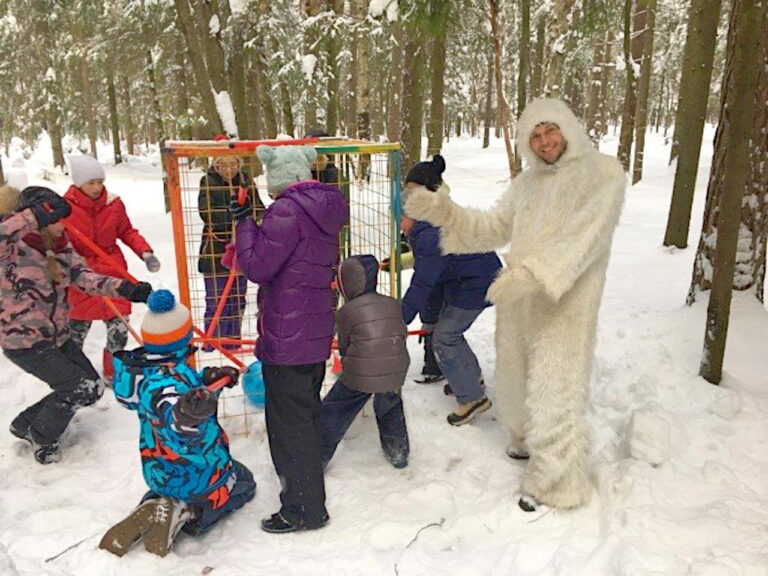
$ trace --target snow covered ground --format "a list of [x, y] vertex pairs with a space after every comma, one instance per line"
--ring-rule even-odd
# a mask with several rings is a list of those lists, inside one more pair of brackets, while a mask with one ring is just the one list
[[[131, 509], [145, 491], [137, 451], [136, 415], [120, 408], [108, 393], [96, 408], [82, 410], [73, 421], [61, 464], [42, 467], [33, 460], [27, 445], [0, 431], [0, 575], [15, 575], [303, 575], [414, 575], [471, 574], [586, 576], [768, 576], [768, 314], [751, 293], [734, 295], [723, 386], [716, 387], [697, 377], [707, 308], [705, 298], [690, 308], [684, 305], [695, 247], [674, 251], [661, 247], [674, 173], [666, 164], [669, 150], [659, 135], [648, 134], [645, 179], [630, 190], [615, 241], [601, 314], [589, 416], [594, 430], [594, 468], [598, 487], [591, 504], [579, 510], [522, 512], [515, 503], [523, 465], [505, 457], [506, 436], [492, 409], [468, 426], [453, 428], [444, 421], [454, 404], [439, 388], [407, 383], [404, 394], [412, 449], [409, 468], [395, 471], [381, 455], [373, 417], [356, 422], [327, 471], [326, 485], [331, 523], [323, 530], [295, 535], [271, 536], [259, 530], [259, 520], [278, 509], [279, 483], [271, 465], [262, 417], [249, 437], [233, 437], [232, 453], [252, 469], [259, 486], [255, 500], [203, 538], [180, 537], [171, 555], [161, 560], [138, 548], [120, 560], [96, 548], [102, 533]], [[159, 161], [157, 157], [132, 157], [127, 164], [107, 168], [107, 187], [124, 198], [134, 222], [153, 244], [164, 266], [159, 276], [148, 276], [137, 258], [130, 259], [132, 273], [163, 287], [176, 288], [169, 217], [163, 213]], [[506, 162], [501, 141], [482, 151], [479, 139], [453, 139], [446, 145], [447, 181], [457, 202], [489, 207], [504, 188]], [[45, 386], [0, 357], [0, 427], [6, 427], [16, 413], [45, 394]], [[492, 395], [494, 311], [490, 309], [481, 316], [468, 336], [479, 356]], [[30, 183], [38, 183], [51, 155], [44, 145], [24, 161], [17, 147], [3, 160], [6, 170], [24, 170]], [[696, 246], [711, 156], [711, 128], [702, 156], [690, 243]], [[97, 324], [85, 349], [98, 368], [101, 356], [102, 326]], [[63, 193], [70, 180], [54, 172], [52, 186]], [[419, 371], [421, 351], [412, 341], [413, 375]], [[610, 136], [604, 146], [612, 151], [616, 140]], [[79, 543], [54, 560], [46, 560]]]

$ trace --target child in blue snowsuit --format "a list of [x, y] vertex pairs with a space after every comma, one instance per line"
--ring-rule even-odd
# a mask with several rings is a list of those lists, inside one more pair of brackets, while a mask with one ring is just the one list
[[[401, 220], [401, 228], [408, 237], [414, 256], [414, 273], [409, 287], [402, 300], [402, 316], [406, 324], [411, 323], [417, 314], [432, 313], [436, 291], [442, 288], [442, 303], [432, 335], [432, 342], [437, 362], [448, 383], [445, 392], [455, 394], [458, 406], [447, 418], [449, 424], [459, 426], [467, 423], [492, 406], [486, 395], [480, 367], [477, 358], [464, 335], [484, 309], [491, 305], [486, 299], [487, 291], [502, 265], [495, 252], [455, 255], [442, 253], [440, 246], [440, 230], [425, 221], [417, 221], [404, 215]], [[441, 178], [446, 166], [443, 157], [436, 154], [432, 160], [416, 164], [407, 174], [404, 195], [415, 189], [423, 188], [436, 193], [448, 193], [439, 189], [447, 187]]]
[[192, 326], [190, 313], [183, 305], [175, 303], [173, 295], [167, 289], [152, 292], [148, 301], [149, 310], [142, 324], [143, 348], [115, 353], [114, 391], [118, 401], [126, 408], [137, 411], [140, 423], [140, 447], [143, 475], [150, 489], [136, 509], [127, 518], [107, 531], [99, 546], [121, 557], [143, 536], [146, 550], [161, 556], [167, 555], [179, 530], [194, 535], [203, 534], [222, 518], [254, 498], [256, 486], [250, 470], [230, 456], [227, 436], [219, 425], [216, 415], [219, 390], [211, 391], [206, 386], [222, 378], [229, 379], [228, 388], [237, 384], [239, 374], [233, 367], [207, 368], [198, 373], [185, 363], [189, 355]]

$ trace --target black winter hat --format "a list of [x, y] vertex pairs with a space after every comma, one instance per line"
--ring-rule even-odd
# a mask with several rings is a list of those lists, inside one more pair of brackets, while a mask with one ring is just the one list
[[329, 137], [329, 135], [326, 131], [321, 128], [312, 128], [305, 134], [305, 138], [316, 138]]
[[46, 187], [36, 186], [30, 186], [23, 189], [20, 194], [18, 203], [15, 210], [16, 212], [20, 212], [26, 209], [46, 203], [61, 198], [56, 192]]
[[437, 191], [442, 183], [442, 174], [445, 170], [446, 166], [444, 158], [440, 155], [436, 153], [431, 161], [420, 162], [413, 166], [407, 175], [405, 182], [411, 182], [422, 185], [432, 191]]

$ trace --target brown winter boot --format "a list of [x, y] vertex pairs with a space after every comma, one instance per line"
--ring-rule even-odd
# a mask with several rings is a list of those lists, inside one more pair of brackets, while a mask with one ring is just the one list
[[107, 531], [100, 542], [99, 547], [121, 557], [129, 550], [131, 546], [141, 538], [152, 526], [154, 518], [160, 515], [158, 509], [163, 499], [151, 499], [142, 503], [134, 509], [130, 515]]
[[183, 502], [169, 498], [162, 498], [159, 502], [151, 527], [144, 537], [144, 546], [147, 551], [162, 557], [168, 554], [176, 537], [186, 522], [194, 518], [193, 510]]
[[103, 368], [102, 373], [104, 381], [105, 380], [107, 387], [112, 388], [113, 386], [114, 370], [113, 365], [112, 354], [106, 347], [103, 351]]
[[488, 410], [492, 404], [490, 400], [485, 395], [477, 401], [459, 405], [447, 418], [448, 423], [454, 426], [460, 426], [470, 422], [477, 415]]

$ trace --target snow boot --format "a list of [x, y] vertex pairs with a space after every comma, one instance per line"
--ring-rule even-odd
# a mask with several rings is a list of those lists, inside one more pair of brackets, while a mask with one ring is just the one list
[[526, 512], [534, 512], [537, 508], [539, 506], [539, 502], [532, 496], [526, 494], [522, 494], [518, 502], [519, 507]]
[[477, 415], [486, 411], [492, 406], [491, 401], [485, 395], [477, 401], [459, 405], [455, 411], [448, 415], [447, 419], [448, 423], [454, 426], [460, 426], [468, 423], [474, 419]]
[[33, 451], [33, 455], [37, 462], [44, 465], [61, 461], [61, 454], [58, 443], [44, 444], [37, 443], [32, 437], [29, 424], [17, 417], [9, 427], [9, 431], [18, 438], [27, 442], [31, 445]]
[[530, 456], [528, 452], [523, 450], [519, 450], [514, 447], [510, 445], [506, 450], [506, 455], [510, 458], [514, 460], [528, 460]]
[[150, 499], [139, 504], [127, 517], [107, 531], [99, 544], [99, 548], [121, 557], [151, 528], [153, 520], [156, 516], [160, 499]]
[[439, 382], [445, 380], [445, 378], [435, 356], [432, 342], [433, 340], [433, 333], [424, 335], [424, 364], [421, 378], [417, 378], [413, 381], [420, 384], [430, 384]]
[[298, 524], [293, 524], [288, 521], [278, 512], [261, 521], [261, 526], [262, 530], [269, 533], [279, 534], [318, 529], [323, 527], [329, 522], [329, 515], [324, 516], [320, 523], [316, 525]]
[[162, 557], [166, 556], [170, 550], [177, 535], [187, 521], [193, 519], [194, 515], [193, 510], [182, 501], [169, 498], [160, 498], [157, 505], [150, 528], [144, 538], [144, 546], [147, 551]]

